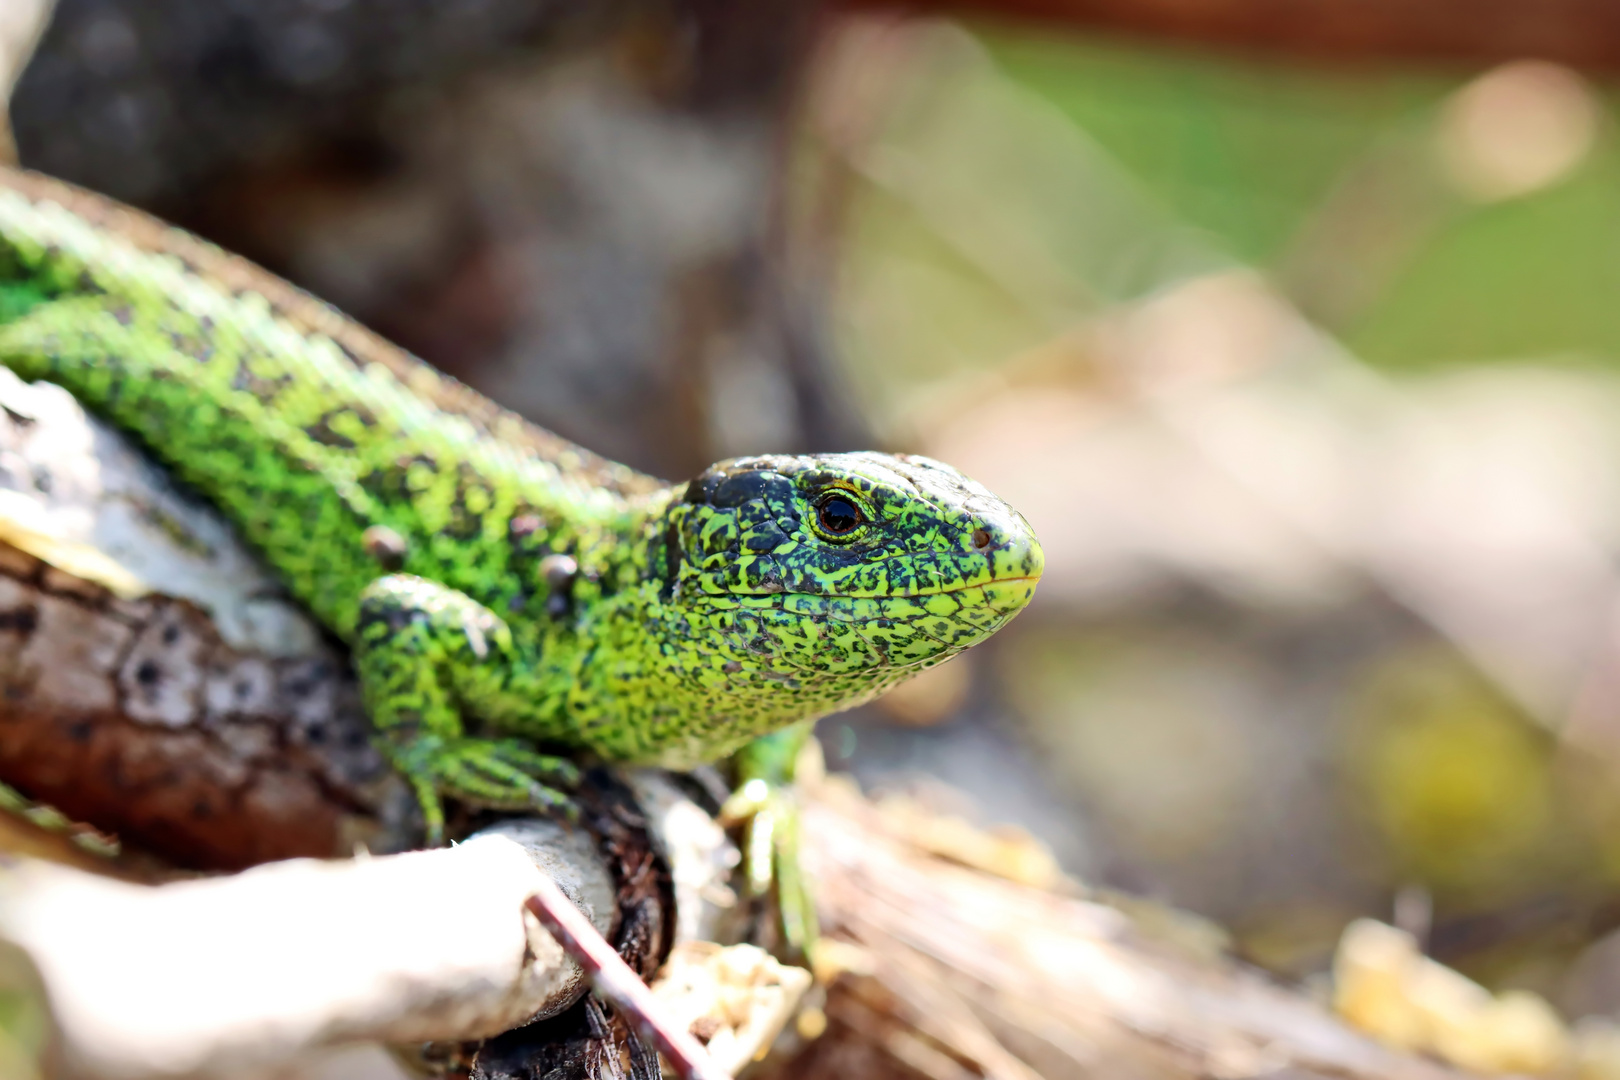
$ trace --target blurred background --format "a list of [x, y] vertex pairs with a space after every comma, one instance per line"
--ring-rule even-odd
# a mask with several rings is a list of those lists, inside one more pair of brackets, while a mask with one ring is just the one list
[[1605, 3], [1083, 0], [890, 7], [710, 0], [241, 0], [62, 0], [12, 100], [22, 163], [152, 209], [276, 270], [478, 388], [585, 445], [674, 480], [733, 453], [873, 447], [931, 454], [960, 467], [1021, 509], [1044, 540], [1050, 567], [1032, 609], [994, 641], [871, 706], [821, 724], [828, 761], [862, 780], [1035, 833], [1080, 880], [1192, 909], [1226, 928], [1239, 955], [1290, 978], [1322, 972], [1347, 921], [1368, 914], [1412, 928], [1436, 956], [1495, 987], [1532, 987], [1574, 1015], [1620, 1009], [1620, 459], [1620, 135], [1615, 120], [1620, 11]]

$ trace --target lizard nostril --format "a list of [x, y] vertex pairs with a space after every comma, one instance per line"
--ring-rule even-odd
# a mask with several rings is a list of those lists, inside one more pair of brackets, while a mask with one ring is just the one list
[[991, 543], [992, 538], [990, 533], [985, 528], [976, 528], [973, 532], [971, 538], [973, 546], [976, 550], [982, 552], [988, 549]]

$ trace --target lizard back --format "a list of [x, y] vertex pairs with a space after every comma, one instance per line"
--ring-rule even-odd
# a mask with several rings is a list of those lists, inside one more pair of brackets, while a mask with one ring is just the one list
[[364, 538], [373, 525], [393, 530], [405, 543], [404, 568], [462, 590], [499, 610], [524, 606], [534, 556], [549, 550], [583, 550], [633, 526], [634, 508], [666, 487], [659, 481], [608, 461], [522, 419], [369, 332], [331, 307], [246, 261], [147, 215], [56, 180], [18, 170], [0, 169], [0, 360], [28, 378], [49, 378], [135, 437], [226, 513], [324, 622], [345, 638], [353, 631], [358, 592], [382, 571]]

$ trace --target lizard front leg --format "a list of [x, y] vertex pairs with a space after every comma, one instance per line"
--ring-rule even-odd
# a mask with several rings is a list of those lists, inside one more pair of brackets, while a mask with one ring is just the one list
[[570, 786], [578, 782], [578, 769], [566, 759], [537, 753], [521, 740], [472, 737], [464, 734], [464, 717], [478, 718], [500, 725], [526, 697], [521, 687], [532, 680], [533, 659], [520, 656], [505, 621], [462, 592], [413, 575], [397, 574], [378, 578], [362, 592], [354, 642], [354, 654], [362, 691], [380, 750], [411, 784], [423, 810], [429, 846], [442, 845], [444, 825], [441, 795], [500, 809], [532, 808], [572, 812], [571, 800], [544, 781]]

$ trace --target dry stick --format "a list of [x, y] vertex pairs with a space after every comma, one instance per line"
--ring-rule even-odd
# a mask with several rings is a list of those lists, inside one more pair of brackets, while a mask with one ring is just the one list
[[593, 982], [596, 992], [613, 1004], [629, 1020], [642, 1038], [653, 1043], [684, 1080], [731, 1080], [731, 1076], [713, 1064], [706, 1052], [689, 1033], [671, 1025], [660, 1016], [658, 1004], [646, 986], [595, 928], [550, 880], [541, 878], [535, 892], [524, 904]]

